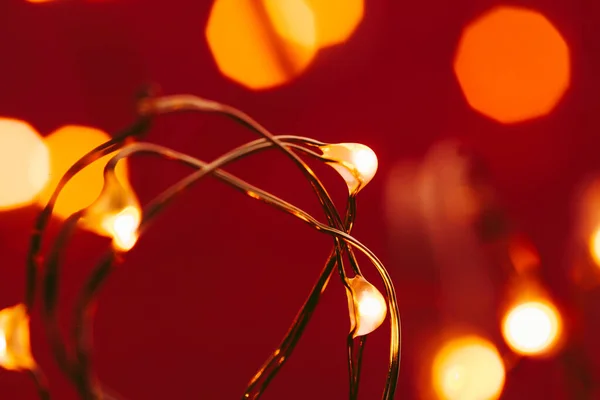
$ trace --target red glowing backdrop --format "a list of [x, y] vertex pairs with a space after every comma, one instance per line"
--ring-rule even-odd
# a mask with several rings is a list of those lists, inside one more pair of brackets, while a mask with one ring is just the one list
[[[570, 303], [568, 243], [573, 229], [573, 198], [580, 182], [600, 168], [597, 151], [600, 55], [600, 4], [593, 0], [528, 0], [516, 4], [541, 12], [562, 35], [570, 53], [570, 82], [562, 98], [547, 116], [506, 126], [471, 109], [452, 68], [462, 31], [473, 20], [500, 2], [487, 0], [431, 1], [366, 0], [363, 20], [347, 43], [321, 51], [303, 73], [287, 85], [255, 92], [221, 76], [204, 37], [212, 1], [73, 0], [33, 5], [22, 0], [3, 0], [0, 9], [0, 115], [29, 121], [43, 136], [66, 124], [80, 124], [114, 132], [134, 120], [133, 95], [146, 83], [158, 83], [163, 93], [193, 93], [237, 106], [277, 133], [305, 135], [329, 142], [362, 142], [373, 148], [379, 157], [379, 174], [360, 195], [355, 236], [378, 254], [395, 280], [403, 321], [403, 355], [397, 399], [421, 398], [420, 374], [426, 342], [439, 323], [444, 301], [439, 289], [445, 279], [477, 298], [479, 292], [456, 276], [438, 272], [425, 240], [394, 230], [385, 193], [396, 193], [389, 183], [397, 162], [421, 159], [436, 141], [455, 138], [464, 143], [486, 163], [500, 202], [516, 226], [535, 244], [541, 257], [545, 282], [560, 302]], [[281, 338], [318, 275], [331, 241], [295, 220], [231, 191], [217, 182], [206, 181], [175, 204], [138, 245], [101, 294], [95, 327], [95, 364], [104, 383], [128, 399], [230, 399], [241, 395], [247, 382]], [[334, 279], [296, 352], [266, 393], [265, 399], [344, 399], [347, 395], [345, 345], [348, 323], [345, 294], [340, 283]], [[250, 133], [217, 116], [168, 116], [156, 123], [149, 139], [208, 160], [251, 137]], [[12, 306], [22, 298], [28, 237], [38, 208], [33, 206], [0, 214], [0, 307]], [[318, 205], [300, 174], [281, 155], [271, 152], [233, 167], [232, 171], [319, 215]], [[524, 362], [509, 374], [502, 398], [569, 399], [564, 365], [550, 359]], [[65, 263], [63, 281], [64, 327], [69, 330], [70, 308], [82, 281], [106, 243], [83, 231], [76, 236]], [[131, 182], [144, 202], [187, 172], [166, 162], [140, 159], [130, 163]], [[386, 372], [388, 329], [386, 324], [369, 339], [363, 367], [362, 399], [379, 398]], [[41, 365], [47, 370], [55, 399], [70, 399], [76, 396], [53, 363], [36, 313], [32, 320], [32, 346]], [[26, 375], [0, 371], [0, 394], [6, 399], [34, 399], [35, 391]], [[585, 309], [586, 333], [582, 339], [593, 360], [600, 352], [593, 339], [600, 328], [594, 321], [600, 306], [592, 294]], [[316, 167], [340, 203], [346, 189], [333, 170]], [[456, 264], [467, 263], [470, 254], [451, 254]], [[496, 271], [478, 271], [491, 278]]]

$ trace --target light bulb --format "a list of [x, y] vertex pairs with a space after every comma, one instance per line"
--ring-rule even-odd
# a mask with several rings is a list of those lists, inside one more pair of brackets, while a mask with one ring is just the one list
[[516, 306], [507, 313], [502, 324], [502, 333], [508, 345], [516, 352], [520, 354], [533, 356], [545, 354], [555, 346], [559, 338], [561, 331], [561, 321], [559, 313], [553, 305], [547, 302], [537, 301], [530, 301]]
[[138, 237], [138, 229], [141, 222], [141, 211], [136, 197], [132, 190], [124, 187], [113, 173], [106, 176], [104, 187], [99, 197], [85, 212], [83, 220], [84, 224], [90, 229], [101, 235], [109, 237], [113, 239], [113, 246], [116, 250], [123, 251], [128, 251], [136, 244]]
[[320, 146], [319, 147], [322, 152], [324, 157], [331, 161], [327, 163], [338, 171], [338, 172], [346, 182], [351, 195], [355, 194], [371, 181], [377, 171], [378, 165], [377, 157], [373, 150], [366, 145], [355, 143], [341, 143], [337, 144], [331, 144]]
[[488, 340], [478, 336], [471, 335], [457, 338], [446, 343], [438, 351], [434, 359], [432, 367], [432, 384], [438, 398], [449, 400], [494, 400], [500, 398], [505, 380], [505, 369], [503, 361], [496, 347]]
[[30, 343], [29, 320], [26, 307], [22, 304], [0, 310], [0, 366], [8, 370], [30, 370], [34, 368], [36, 364], [31, 353]]
[[361, 276], [358, 275], [349, 279], [349, 289], [347, 288], [348, 303], [351, 325], [351, 330], [354, 338], [360, 336], [366, 335], [372, 332], [380, 326], [385, 319], [387, 311], [386, 300], [376, 287], [370, 283]]

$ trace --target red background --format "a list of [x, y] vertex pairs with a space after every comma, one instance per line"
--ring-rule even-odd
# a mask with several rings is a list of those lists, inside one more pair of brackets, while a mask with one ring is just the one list
[[[355, 236], [378, 254], [395, 280], [403, 319], [403, 355], [397, 399], [419, 398], [418, 372], [427, 332], [437, 321], [436, 279], [428, 279], [425, 245], [398, 241], [387, 223], [383, 197], [386, 180], [396, 161], [421, 157], [436, 140], [456, 137], [469, 144], [487, 162], [504, 208], [540, 251], [545, 279], [560, 300], [568, 294], [566, 250], [572, 224], [571, 204], [578, 183], [600, 166], [597, 150], [600, 121], [597, 112], [600, 89], [600, 3], [594, 0], [532, 0], [518, 3], [542, 11], [562, 33], [572, 52], [572, 83], [563, 100], [550, 116], [506, 128], [470, 110], [451, 70], [456, 43], [465, 24], [497, 2], [481, 0], [431, 1], [368, 0], [364, 21], [347, 44], [321, 52], [309, 69], [291, 84], [264, 92], [252, 92], [220, 76], [203, 36], [211, 1], [69, 1], [37, 5], [18, 0], [0, 1], [0, 115], [27, 120], [45, 136], [64, 124], [90, 125], [112, 132], [133, 121], [133, 94], [146, 82], [158, 83], [164, 93], [193, 93], [240, 107], [275, 132], [310, 136], [328, 142], [356, 141], [368, 144], [379, 155], [379, 176], [361, 193]], [[96, 365], [103, 382], [127, 399], [239, 399], [250, 377], [278, 343], [317, 276], [329, 251], [330, 239], [213, 181], [202, 183], [163, 215], [102, 292], [96, 325]], [[339, 281], [334, 279], [296, 352], [266, 393], [264, 399], [346, 399], [345, 337], [348, 327], [345, 295]], [[208, 160], [253, 136], [249, 132], [215, 116], [168, 116], [158, 122], [149, 139]], [[36, 207], [0, 214], [0, 307], [21, 301], [28, 238]], [[319, 215], [319, 208], [307, 184], [284, 157], [271, 152], [232, 168], [234, 172]], [[555, 360], [526, 361], [509, 376], [503, 398], [568, 399], [562, 366]], [[65, 327], [71, 315], [69, 307], [86, 273], [107, 243], [80, 232], [68, 254], [62, 283]], [[144, 202], [186, 172], [165, 161], [132, 161], [131, 180]], [[385, 378], [388, 325], [371, 336], [364, 362], [361, 398], [379, 399]], [[52, 363], [37, 315], [33, 317], [32, 338], [35, 355], [48, 374], [55, 399], [76, 397]], [[0, 371], [0, 394], [7, 399], [35, 399], [35, 392], [26, 375]], [[317, 168], [340, 203], [345, 189], [333, 170]], [[594, 311], [589, 311], [586, 338], [592, 359], [600, 353], [595, 341]]]

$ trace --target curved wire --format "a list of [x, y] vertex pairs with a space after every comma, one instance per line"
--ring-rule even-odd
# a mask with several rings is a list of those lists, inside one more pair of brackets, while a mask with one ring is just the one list
[[[54, 355], [64, 373], [77, 385], [82, 386], [77, 368], [71, 364], [63, 343], [60, 337], [55, 315], [58, 292], [58, 278], [60, 250], [64, 248], [76, 221], [81, 217], [80, 212], [66, 221], [49, 256], [48, 261], [44, 290], [45, 305], [44, 312], [46, 327]], [[177, 159], [192, 166], [199, 167], [195, 159], [181, 153], [177, 153], [163, 147], [144, 143], [138, 143], [129, 146], [120, 152], [121, 155], [133, 150], [149, 152], [153, 151], [160, 152], [163, 157]], [[261, 150], [269, 148], [273, 145], [264, 139], [258, 139], [239, 149], [237, 159], [241, 158]], [[304, 138], [293, 136], [281, 136], [282, 140], [291, 142], [289, 146], [313, 157], [322, 158], [320, 155], [294, 143], [304, 143]], [[78, 356], [80, 365], [87, 365], [86, 356], [80, 352]], [[337, 260], [333, 261], [330, 259], [328, 271], [331, 271], [336, 264]], [[73, 326], [79, 329], [85, 326], [77, 323]], [[76, 337], [86, 336], [78, 333]], [[330, 277], [330, 272], [326, 275]]]
[[[276, 197], [225, 172], [219, 172], [218, 177], [235, 188], [250, 196], [296, 216], [318, 230], [339, 238], [363, 252], [375, 266], [384, 282], [390, 311], [391, 332], [390, 349], [390, 365], [386, 382], [383, 398], [387, 400], [392, 399], [394, 394], [398, 376], [400, 357], [400, 320], [395, 291], [389, 275], [375, 254], [351, 236], [346, 233], [321, 223], [305, 212], [289, 203]], [[200, 162], [203, 169], [185, 178], [165, 191], [145, 208], [144, 218], [139, 230], [141, 235], [148, 225], [170, 201], [174, 197], [182, 192], [201, 178], [211, 173], [217, 174], [216, 169], [228, 161], [228, 157], [221, 157], [215, 161], [207, 164]], [[85, 311], [95, 296], [95, 292], [103, 280], [109, 273], [114, 256], [108, 255], [96, 270], [82, 297], [82, 307], [79, 311], [76, 326], [85, 326], [90, 324], [86, 320], [87, 313]], [[119, 155], [116, 155], [107, 165], [106, 171], [114, 170]], [[81, 337], [78, 343], [82, 343]]]
[[[225, 115], [268, 140], [276, 147], [286, 154], [302, 172], [320, 198], [321, 203], [324, 208], [329, 210], [333, 219], [329, 221], [330, 225], [335, 226], [339, 229], [344, 229], [343, 223], [339, 214], [333, 212], [336, 208], [327, 192], [308, 165], [294, 153], [286, 148], [284, 144], [260, 123], [244, 112], [231, 106], [192, 95], [172, 95], [167, 96], [148, 98], [142, 100], [139, 105], [139, 109], [142, 115], [151, 115], [187, 111], [214, 113]], [[351, 267], [356, 275], [362, 275], [355, 257], [350, 246], [345, 246], [347, 251]], [[310, 145], [321, 146], [326, 144], [312, 139]], [[349, 287], [344, 272], [340, 271], [345, 286]]]
[[25, 298], [24, 303], [28, 310], [31, 310], [35, 301], [36, 288], [37, 284], [37, 273], [42, 262], [40, 254], [44, 234], [51, 217], [56, 202], [65, 185], [79, 172], [84, 168], [90, 164], [121, 147], [126, 140], [131, 137], [139, 137], [148, 130], [150, 122], [149, 117], [141, 117], [134, 124], [127, 128], [110, 140], [95, 148], [82, 157], [68, 169], [59, 182], [48, 202], [42, 211], [38, 214], [30, 240], [29, 250], [27, 257], [26, 269]]

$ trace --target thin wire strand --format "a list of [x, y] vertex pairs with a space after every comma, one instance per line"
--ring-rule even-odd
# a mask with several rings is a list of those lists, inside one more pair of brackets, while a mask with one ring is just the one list
[[[284, 201], [225, 172], [220, 172], [218, 177], [237, 189], [254, 198], [259, 199], [281, 210], [289, 212], [303, 220], [318, 230], [340, 238], [358, 249], [366, 255], [375, 266], [384, 281], [390, 312], [391, 331], [390, 350], [390, 365], [383, 398], [387, 400], [393, 398], [397, 380], [400, 357], [400, 321], [395, 292], [389, 275], [375, 254], [351, 236], [346, 233], [321, 223], [308, 214], [296, 207]], [[171, 199], [181, 193], [198, 180], [210, 173], [215, 173], [216, 169], [222, 166], [227, 157], [222, 157], [209, 164], [203, 163], [203, 169], [183, 179], [164, 192], [145, 208], [144, 220], [140, 228], [140, 233], [144, 232], [144, 227], [159, 213], [161, 208], [167, 205]], [[107, 165], [107, 171], [114, 169], [118, 155]], [[76, 325], [85, 325], [85, 321]], [[89, 300], [95, 296], [88, 296]], [[191, 179], [192, 175], [195, 180]]]
[[95, 148], [79, 159], [76, 163], [71, 166], [61, 179], [45, 207], [39, 214], [36, 220], [31, 237], [27, 259], [25, 291], [25, 298], [24, 303], [28, 310], [31, 310], [34, 304], [37, 284], [37, 273], [42, 262], [40, 254], [44, 233], [52, 215], [55, 204], [60, 194], [68, 182], [78, 173], [83, 169], [100, 158], [112, 152], [121, 146], [129, 137], [139, 137], [149, 129], [150, 120], [146, 117], [142, 117], [132, 125], [121, 132], [112, 139]]
[[[56, 359], [64, 373], [77, 385], [80, 387], [85, 384], [81, 382], [81, 376], [86, 376], [71, 364], [60, 335], [56, 318], [56, 309], [58, 290], [58, 277], [60, 253], [68, 239], [76, 222], [83, 215], [79, 213], [66, 221], [49, 256], [45, 284], [45, 306], [44, 313], [49, 337]], [[240, 158], [255, 152], [273, 146], [264, 139], [260, 139], [250, 143], [246, 153], [240, 153]], [[134, 144], [128, 147], [129, 150], [157, 149], [167, 150], [158, 146], [147, 144]], [[85, 352], [77, 352], [79, 369], [84, 368], [88, 364]], [[321, 157], [318, 154], [295, 144], [289, 145], [314, 157]], [[286, 136], [282, 139], [298, 143], [303, 143], [305, 138], [293, 136]], [[75, 324], [76, 330], [88, 325]], [[193, 158], [187, 157], [186, 161], [193, 164]], [[177, 157], [182, 158], [186, 156], [178, 152]], [[77, 333], [76, 337], [86, 337], [86, 335]], [[105, 149], [112, 150], [112, 146], [104, 146]], [[170, 154], [166, 152], [162, 154], [170, 158]]]
[[[315, 191], [319, 192], [323, 207], [329, 210], [333, 218], [329, 223], [339, 229], [344, 230], [343, 223], [339, 214], [332, 212], [337, 209], [330, 197], [312, 170], [297, 155], [286, 148], [283, 142], [279, 140], [265, 127], [246, 113], [234, 107], [192, 95], [173, 95], [143, 99], [140, 103], [140, 113], [149, 115], [188, 111], [215, 113], [224, 115], [267, 139], [288, 156], [300, 169]], [[350, 246], [346, 246], [351, 266], [355, 274], [362, 275], [355, 257]], [[340, 271], [344, 285], [348, 288], [348, 283], [344, 273]], [[313, 140], [313, 145], [318, 146], [324, 145], [324, 143]]]
[[51, 398], [49, 391], [46, 377], [40, 368], [36, 366], [32, 369], [28, 371], [34, 382], [37, 389], [38, 395], [41, 400], [50, 400]]

